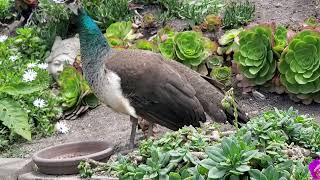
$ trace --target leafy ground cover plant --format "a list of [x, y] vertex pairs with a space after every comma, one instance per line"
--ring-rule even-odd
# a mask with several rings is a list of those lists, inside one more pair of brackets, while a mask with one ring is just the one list
[[83, 5], [88, 12], [89, 15], [94, 18], [101, 29], [105, 29], [110, 25], [118, 21], [127, 21], [131, 20], [132, 16], [132, 12], [129, 9], [129, 5], [130, 1], [128, 0], [83, 0]]
[[64, 5], [55, 3], [53, 1], [49, 0], [39, 0], [38, 8], [34, 11], [32, 15], [28, 21], [26, 26], [36, 28], [41, 39], [46, 39], [47, 45], [50, 48], [53, 44], [56, 36], [66, 37], [69, 25], [69, 20], [70, 12]]
[[239, 35], [244, 29], [242, 28], [238, 28], [240, 29], [233, 29], [225, 32], [225, 34], [221, 36], [219, 40], [219, 44], [221, 45], [219, 52], [219, 54], [224, 55], [222, 54], [230, 55], [231, 53], [239, 50], [239, 45], [237, 44], [236, 37], [237, 39]]
[[15, 14], [16, 13], [12, 12], [14, 5], [14, 1], [12, 0], [3, 0], [1, 1], [0, 2], [0, 22], [4, 23], [9, 22], [13, 20], [15, 16]]
[[304, 24], [307, 26], [316, 27], [320, 27], [320, 24], [319, 19], [318, 19], [315, 17], [310, 17], [306, 19], [305, 18]]
[[138, 150], [125, 156], [119, 155], [112, 158], [107, 164], [103, 164], [94, 169], [85, 169], [86, 172], [91, 172], [104, 171], [109, 175], [115, 176], [121, 179], [235, 179], [274, 180], [278, 179], [287, 180], [297, 180], [304, 179], [306, 180], [311, 178], [308, 168], [308, 164], [320, 153], [319, 144], [317, 137], [320, 129], [320, 127], [313, 118], [304, 115], [300, 115], [291, 108], [285, 112], [277, 109], [264, 112], [263, 114], [253, 119], [246, 125], [232, 134], [217, 130], [218, 124], [205, 124], [201, 129], [197, 129], [190, 127], [185, 127], [175, 132], [166, 133], [164, 136], [156, 140], [145, 140], [141, 142]]
[[43, 61], [47, 49], [43, 40], [38, 37], [35, 29], [31, 28], [22, 28], [17, 30], [17, 36], [7, 39], [0, 43], [0, 100], [1, 111], [0, 112], [0, 129], [2, 129], [2, 141], [14, 142], [21, 135], [24, 139], [31, 140], [31, 135], [47, 135], [53, 133], [54, 129], [50, 121], [55, 118], [61, 115], [62, 111], [58, 105], [59, 103], [59, 99], [49, 88], [52, 82], [52, 78], [46, 70], [47, 66]]
[[205, 17], [210, 14], [213, 15], [218, 15], [220, 11], [223, 6], [221, 1], [219, 0], [202, 0], [198, 1], [184, 0], [158, 0], [159, 4], [165, 7], [166, 11], [168, 12], [168, 16], [172, 16], [175, 17], [189, 20], [191, 25], [199, 24], [203, 21], [203, 17]]
[[264, 25], [259, 25], [247, 30], [240, 33], [239, 38], [240, 38], [239, 43], [239, 51], [235, 52], [234, 58], [237, 62], [241, 72], [252, 84], [257, 85], [261, 85], [272, 79], [276, 71], [276, 62], [273, 56], [272, 45], [272, 30], [270, 26]]
[[134, 34], [133, 30], [132, 29], [132, 23], [131, 21], [125, 22], [126, 21], [121, 21], [112, 24], [106, 29], [106, 33], [105, 34], [106, 38], [108, 38], [108, 41], [112, 47], [118, 47], [127, 48], [130, 42], [134, 40], [137, 36], [137, 34]]
[[232, 1], [226, 4], [225, 9], [222, 22], [223, 22], [222, 25], [223, 27], [228, 29], [237, 28], [243, 25], [245, 25], [253, 19], [255, 10], [255, 6], [254, 3], [250, 2], [247, 0], [246, 2], [236, 1]]

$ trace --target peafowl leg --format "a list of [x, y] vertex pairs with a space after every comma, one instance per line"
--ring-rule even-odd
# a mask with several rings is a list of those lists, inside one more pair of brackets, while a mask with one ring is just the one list
[[154, 123], [152, 122], [150, 122], [148, 129], [147, 139], [148, 138], [149, 138], [153, 135], [153, 131]]
[[130, 117], [130, 121], [132, 122], [132, 126], [130, 138], [129, 144], [130, 148], [134, 148], [134, 144], [135, 140], [136, 131], [138, 123], [138, 119], [131, 116]]

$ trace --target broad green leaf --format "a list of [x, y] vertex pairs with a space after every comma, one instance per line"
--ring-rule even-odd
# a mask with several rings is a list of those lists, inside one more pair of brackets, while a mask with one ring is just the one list
[[225, 45], [226, 45], [233, 41], [235, 37], [236, 38], [239, 35], [242, 30], [243, 32], [243, 28], [238, 28], [240, 29], [234, 29], [224, 32], [226, 33], [222, 36], [221, 37], [219, 40], [219, 44], [224, 46]]
[[217, 179], [221, 178], [225, 175], [226, 171], [227, 170], [222, 169], [224, 170], [219, 170], [218, 168], [214, 167], [210, 169], [208, 173], [208, 178]]
[[281, 178], [279, 176], [279, 174], [276, 170], [271, 164], [269, 167], [264, 170], [264, 175], [269, 179], [277, 179]]
[[214, 147], [208, 147], [206, 150], [206, 152], [209, 157], [210, 158], [215, 161], [218, 162], [220, 162], [226, 159], [226, 157], [222, 154], [222, 150], [220, 148]]
[[31, 129], [30, 125], [28, 121], [28, 115], [17, 102], [11, 99], [1, 99], [0, 102], [0, 116], [1, 114], [0, 120], [4, 126], [8, 127], [10, 130], [26, 139], [30, 141], [31, 139]]
[[246, 151], [246, 152], [242, 154], [242, 157], [244, 162], [248, 161], [254, 157], [258, 154], [258, 150], [253, 150], [249, 151]]
[[240, 180], [239, 176], [233, 175], [231, 175], [229, 179], [232, 180]]
[[256, 169], [251, 169], [249, 172], [250, 176], [252, 180], [268, 180], [268, 178], [260, 171]]
[[169, 180], [182, 180], [181, 176], [177, 173], [174, 172], [170, 172], [169, 175]]
[[210, 169], [213, 167], [217, 166], [218, 163], [217, 162], [212, 160], [213, 159], [205, 159], [201, 161], [200, 164], [200, 165], [209, 170]]
[[247, 165], [242, 165], [238, 167], [235, 169], [241, 172], [245, 172], [249, 171], [251, 167]]
[[13, 96], [24, 95], [31, 94], [35, 92], [41, 91], [47, 88], [48, 88], [48, 86], [44, 84], [34, 84], [30, 85], [26, 83], [21, 83], [19, 84], [15, 84], [7, 85], [0, 87], [0, 93], [6, 93]]

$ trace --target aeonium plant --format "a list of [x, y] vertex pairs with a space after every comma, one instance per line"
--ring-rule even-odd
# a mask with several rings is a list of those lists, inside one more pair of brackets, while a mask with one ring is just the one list
[[281, 76], [281, 80], [282, 84], [286, 87], [289, 92], [295, 94], [305, 94], [318, 93], [320, 90], [320, 33], [314, 31], [308, 30], [304, 30], [296, 35], [291, 41], [286, 49], [282, 53], [279, 65], [279, 69]]
[[129, 42], [130, 42], [138, 37], [138, 34], [135, 34], [132, 28], [132, 23], [131, 21], [125, 22], [126, 21], [122, 21], [111, 24], [106, 30], [105, 37], [109, 39], [108, 40], [109, 44], [113, 47], [127, 47]]
[[186, 32], [181, 32], [176, 35], [175, 38], [176, 48], [176, 52], [177, 56], [182, 63], [190, 67], [192, 66], [196, 66], [200, 65], [205, 58], [207, 58], [203, 40], [200, 33], [192, 31], [184, 31]]
[[167, 32], [160, 34], [157, 40], [161, 42], [159, 42], [159, 49], [161, 53], [165, 58], [170, 59], [176, 60], [191, 68], [192, 67], [197, 67], [201, 64], [217, 49], [217, 45], [212, 41], [208, 38], [204, 37], [200, 32], [190, 31], [179, 32], [177, 33], [170, 31]]
[[273, 56], [272, 45], [272, 30], [271, 26], [267, 25], [258, 25], [254, 27], [244, 31], [239, 34], [239, 50], [235, 53], [234, 58], [237, 63], [241, 73], [254, 85], [263, 85], [268, 81], [272, 79], [275, 74], [276, 70], [276, 62]]

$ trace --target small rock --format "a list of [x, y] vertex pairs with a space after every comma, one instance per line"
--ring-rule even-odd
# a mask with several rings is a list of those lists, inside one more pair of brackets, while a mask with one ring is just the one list
[[276, 6], [274, 7], [278, 8], [282, 7], [282, 4], [280, 3], [278, 3], [274, 5]]
[[[252, 91], [252, 87], [245, 87], [242, 89], [243, 93], [248, 93]], [[252, 100], [251, 98], [250, 100]]]
[[259, 113], [259, 111], [255, 110], [257, 111], [252, 111], [251, 114], [254, 115], [258, 115]]
[[223, 50], [224, 51], [222, 47], [218, 47], [217, 52], [218, 55], [223, 55], [224, 54]]
[[264, 100], [266, 99], [265, 95], [264, 95], [261, 93], [255, 90], [253, 90], [252, 93], [254, 97], [259, 99]]
[[302, 103], [306, 105], [310, 105], [313, 101], [313, 99], [311, 97], [310, 99], [306, 99], [302, 100]]
[[275, 87], [275, 91], [277, 94], [281, 94], [285, 93], [285, 89], [282, 87]]
[[212, 131], [210, 138], [211, 140], [215, 141], [219, 141], [220, 140], [220, 136], [218, 131]]
[[225, 132], [221, 132], [221, 136], [223, 136], [223, 137], [232, 135], [236, 133], [235, 131], [223, 131]]

